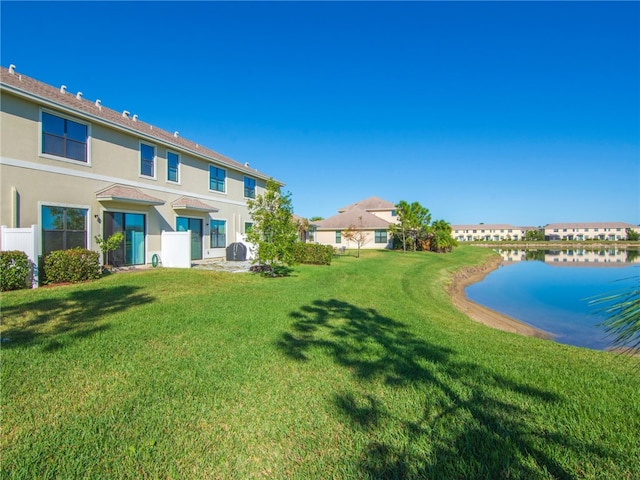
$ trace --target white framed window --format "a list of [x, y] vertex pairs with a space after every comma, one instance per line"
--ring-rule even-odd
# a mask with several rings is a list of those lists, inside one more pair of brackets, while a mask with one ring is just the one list
[[210, 248], [226, 248], [226, 221], [213, 219], [210, 222]]
[[167, 163], [167, 181], [174, 183], [180, 183], [180, 155], [176, 153], [171, 151], [167, 151], [166, 157]]
[[90, 165], [90, 148], [91, 126], [87, 123], [70, 116], [47, 110], [40, 110], [40, 147], [39, 151], [41, 156], [52, 158], [77, 164]]
[[385, 244], [388, 242], [387, 235], [387, 231], [385, 230], [375, 230], [375, 234], [374, 232], [375, 237], [374, 239], [375, 243], [381, 244], [379, 243]]
[[88, 240], [90, 233], [90, 207], [83, 205], [67, 204], [63, 204], [51, 202], [39, 202], [39, 216], [41, 231], [41, 251], [44, 256], [53, 251], [60, 250], [65, 250], [78, 247], [83, 248], [88, 248]]
[[244, 176], [244, 197], [247, 198], [255, 198], [256, 192], [256, 180], [253, 178]]
[[140, 142], [140, 176], [152, 178], [156, 179], [156, 146], [142, 142]]
[[226, 172], [224, 169], [211, 165], [209, 167], [209, 190], [214, 191], [225, 193], [226, 189]]

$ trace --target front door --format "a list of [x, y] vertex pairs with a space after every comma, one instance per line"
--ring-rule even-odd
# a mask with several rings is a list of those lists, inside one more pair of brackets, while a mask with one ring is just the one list
[[181, 217], [177, 217], [176, 222], [176, 231], [191, 231], [191, 260], [197, 260], [202, 259], [202, 220], [193, 218]]

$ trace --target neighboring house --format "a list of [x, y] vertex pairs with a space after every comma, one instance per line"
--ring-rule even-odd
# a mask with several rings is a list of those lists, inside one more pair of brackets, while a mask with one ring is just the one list
[[629, 229], [640, 232], [639, 226], [621, 222], [592, 222], [590, 223], [555, 223], [546, 225], [544, 229], [545, 240], [575, 240], [579, 241], [586, 240], [607, 240], [611, 241], [620, 240], [625, 240], [627, 237], [627, 229]]
[[13, 65], [0, 70], [1, 115], [0, 160], [0, 224], [10, 227], [38, 226], [40, 231], [40, 255], [54, 250], [82, 247], [98, 251], [94, 236], [99, 235], [105, 238], [118, 231], [125, 233], [124, 245], [113, 255], [114, 264], [143, 264], [151, 262], [152, 254], [161, 252], [161, 231], [191, 231], [191, 259], [225, 257], [225, 248], [242, 235], [252, 223], [245, 202], [263, 191], [269, 176], [189, 140], [146, 123], [128, 111], [118, 112], [103, 106], [100, 100], [88, 101], [81, 94], [68, 92], [65, 86], [53, 87], [18, 73]]
[[537, 227], [521, 227], [505, 224], [471, 224], [469, 225], [452, 225], [452, 234], [455, 239], [460, 242], [471, 241], [515, 241], [523, 239], [528, 231], [539, 230]]
[[376, 197], [371, 197], [342, 208], [338, 210], [339, 214], [320, 221], [313, 222], [312, 227], [315, 239], [314, 241], [321, 244], [327, 244], [336, 247], [344, 246], [350, 248], [356, 248], [356, 243], [343, 238], [345, 231], [351, 228], [364, 232], [364, 241], [360, 248], [389, 248], [391, 240], [389, 233], [389, 226], [397, 221], [395, 204]]

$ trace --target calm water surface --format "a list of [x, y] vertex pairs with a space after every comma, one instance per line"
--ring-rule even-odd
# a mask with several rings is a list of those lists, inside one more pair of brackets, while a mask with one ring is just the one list
[[466, 288], [467, 297], [474, 301], [552, 334], [555, 340], [561, 343], [603, 350], [609, 346], [610, 341], [602, 327], [597, 325], [606, 318], [589, 302], [596, 296], [618, 292], [640, 284], [640, 265], [629, 263], [599, 265], [579, 263], [560, 264], [540, 261], [520, 261], [513, 263], [507, 263], [491, 273], [481, 282]]

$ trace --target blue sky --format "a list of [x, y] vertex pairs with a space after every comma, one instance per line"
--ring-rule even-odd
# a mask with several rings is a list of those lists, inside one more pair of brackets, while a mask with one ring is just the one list
[[16, 71], [53, 85], [65, 84], [71, 92], [82, 91], [85, 99], [101, 99], [104, 106], [138, 114], [140, 119], [198, 142], [283, 181], [292, 195], [295, 211], [302, 216], [332, 216], [338, 208], [370, 196], [420, 202], [436, 217], [455, 223], [506, 223], [528, 225], [575, 221], [621, 221], [640, 224], [640, 4], [636, 2], [406, 2], [259, 2], [1, 2], [1, 65], [16, 64]]

